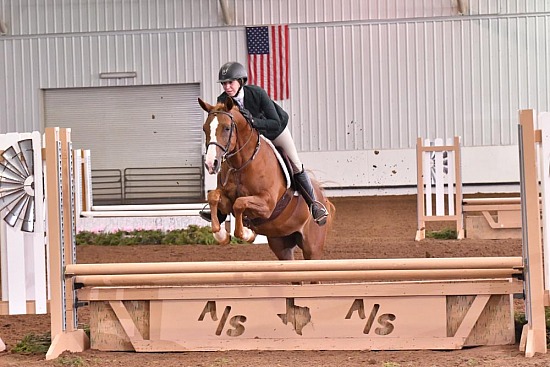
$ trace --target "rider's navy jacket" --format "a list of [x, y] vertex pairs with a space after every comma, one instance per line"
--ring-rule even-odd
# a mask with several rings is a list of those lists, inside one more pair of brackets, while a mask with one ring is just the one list
[[[258, 86], [252, 85], [244, 85], [244, 108], [250, 112], [254, 119], [254, 125], [262, 135], [271, 140], [277, 138], [286, 127], [288, 123], [289, 117], [287, 113], [276, 103], [270, 98], [265, 90]], [[223, 103], [228, 96], [224, 91], [216, 100]]]

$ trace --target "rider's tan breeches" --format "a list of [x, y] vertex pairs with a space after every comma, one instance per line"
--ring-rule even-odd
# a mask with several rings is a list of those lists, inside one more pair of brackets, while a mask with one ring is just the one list
[[292, 136], [288, 127], [286, 127], [280, 135], [276, 139], [272, 140], [273, 144], [277, 147], [279, 147], [286, 153], [290, 160], [293, 166], [293, 173], [298, 173], [302, 171], [303, 166], [296, 149]]

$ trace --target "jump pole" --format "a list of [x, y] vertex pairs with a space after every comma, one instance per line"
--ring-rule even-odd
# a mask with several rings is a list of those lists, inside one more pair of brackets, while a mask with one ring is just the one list
[[333, 260], [329, 261], [323, 260], [269, 261], [238, 261], [222, 262], [216, 261], [194, 262], [129, 263], [74, 264], [65, 265], [65, 276], [117, 274], [147, 274], [170, 273], [214, 273], [237, 272], [282, 272], [293, 271], [370, 270], [413, 270], [454, 269], [485, 269], [514, 268], [521, 269], [523, 265], [520, 257], [469, 257], [465, 258], [416, 258], [394, 259], [363, 259]]
[[215, 273], [179, 273], [96, 275], [82, 275], [74, 278], [75, 283], [84, 286], [172, 286], [199, 284], [203, 285], [214, 284], [259, 284], [289, 282], [309, 282], [332, 281], [337, 282], [366, 281], [396, 281], [427, 280], [496, 279], [521, 275], [521, 270], [504, 269], [468, 269], [412, 270], [332, 271], [327, 270], [296, 272], [237, 272]]

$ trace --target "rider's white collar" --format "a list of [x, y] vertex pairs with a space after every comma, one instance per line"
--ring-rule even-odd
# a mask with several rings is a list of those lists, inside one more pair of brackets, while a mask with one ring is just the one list
[[244, 88], [240, 88], [240, 89], [239, 93], [235, 96], [232, 98], [239, 104], [240, 108], [244, 108]]

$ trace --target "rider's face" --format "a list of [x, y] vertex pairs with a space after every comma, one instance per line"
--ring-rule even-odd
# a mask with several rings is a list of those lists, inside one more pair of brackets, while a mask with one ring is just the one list
[[234, 97], [237, 93], [239, 89], [240, 85], [238, 81], [236, 80], [232, 80], [234, 81], [222, 82], [221, 84], [224, 90], [230, 97]]

